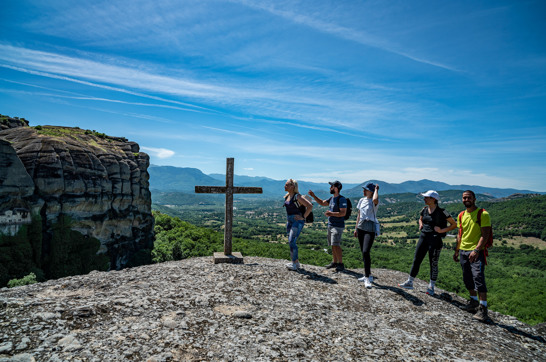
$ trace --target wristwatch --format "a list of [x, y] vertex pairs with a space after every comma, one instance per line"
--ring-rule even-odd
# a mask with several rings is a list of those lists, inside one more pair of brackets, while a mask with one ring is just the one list
[[481, 251], [478, 249], [476, 249], [472, 250], [478, 253]]

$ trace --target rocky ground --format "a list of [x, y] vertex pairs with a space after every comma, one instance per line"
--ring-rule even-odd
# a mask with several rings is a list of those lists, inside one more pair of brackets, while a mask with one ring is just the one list
[[417, 280], [415, 290], [408, 291], [398, 288], [396, 283], [404, 279], [407, 274], [386, 270], [372, 269], [375, 279], [373, 289], [368, 290], [357, 280], [363, 270], [355, 270], [338, 273], [318, 267], [304, 265], [304, 270], [297, 272], [285, 270], [284, 261], [246, 256], [244, 265], [212, 264], [212, 257], [198, 258], [109, 272], [92, 272], [87, 275], [69, 277], [29, 286], [0, 290], [0, 361], [146, 361], [211, 360], [281, 361], [312, 360], [516, 360], [535, 361], [546, 360], [545, 327], [525, 325], [514, 318], [490, 312], [493, 322], [489, 324], [475, 322], [471, 315], [461, 310], [464, 300], [439, 289], [434, 297], [425, 294], [426, 283]]

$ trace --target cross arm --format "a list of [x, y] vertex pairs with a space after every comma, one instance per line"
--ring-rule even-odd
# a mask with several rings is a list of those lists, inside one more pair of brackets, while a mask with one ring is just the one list
[[195, 193], [216, 193], [214, 194], [226, 193], [227, 189], [225, 186], [195, 186]]
[[[227, 187], [223, 186], [195, 186], [195, 193], [206, 193], [221, 194], [227, 192]], [[260, 194], [264, 192], [261, 187], [232, 187], [232, 193], [237, 194]]]
[[242, 194], [240, 193], [249, 194], [260, 194], [263, 192], [261, 187], [233, 187], [233, 193]]

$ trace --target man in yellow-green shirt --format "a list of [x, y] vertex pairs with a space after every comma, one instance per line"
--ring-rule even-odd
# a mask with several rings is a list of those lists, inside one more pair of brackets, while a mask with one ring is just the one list
[[480, 218], [480, 222], [478, 225], [478, 215], [479, 209], [475, 206], [476, 197], [473, 191], [468, 190], [463, 192], [462, 199], [463, 203], [466, 208], [462, 217], [457, 220], [459, 229], [462, 229], [458, 236], [456, 249], [453, 257], [456, 262], [460, 262], [463, 272], [463, 280], [471, 298], [465, 309], [470, 312], [475, 312], [474, 318], [483, 322], [489, 321], [487, 306], [487, 289], [485, 281], [484, 269], [486, 264], [484, 250], [487, 241], [492, 230], [490, 216], [486, 211], [483, 211]]

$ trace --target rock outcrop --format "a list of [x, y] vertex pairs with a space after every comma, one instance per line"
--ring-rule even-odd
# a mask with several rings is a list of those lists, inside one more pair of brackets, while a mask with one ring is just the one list
[[395, 287], [408, 274], [381, 269], [371, 270], [375, 278], [372, 289], [367, 289], [356, 279], [362, 276], [362, 269], [337, 273], [320, 267], [304, 265], [299, 272], [288, 271], [281, 260], [247, 257], [244, 264], [213, 264], [212, 257], [197, 258], [108, 272], [95, 272], [27, 286], [0, 290], [0, 360], [51, 361], [79, 360], [86, 361], [181, 361], [185, 360], [242, 361], [410, 360], [437, 360], [544, 361], [546, 356], [545, 327], [525, 325], [514, 318], [490, 312], [493, 322], [489, 324], [474, 321], [472, 315], [460, 309], [465, 301], [455, 295], [437, 289], [437, 296], [426, 295], [426, 282], [417, 279], [411, 292]]
[[[93, 131], [76, 128], [47, 126], [28, 127], [28, 122], [3, 116], [1, 120], [0, 141], [0, 216], [4, 216], [0, 237], [16, 236], [24, 222], [11, 225], [6, 220], [14, 214], [14, 210], [27, 210], [33, 219], [29, 223], [40, 223], [42, 240], [42, 256], [35, 264], [53, 262], [50, 254], [60, 247], [55, 239], [62, 234], [65, 242], [70, 243], [66, 236], [68, 231], [84, 245], [86, 240], [100, 242], [98, 254], [108, 257], [107, 268], [119, 269], [127, 265], [141, 251], [153, 248], [153, 218], [151, 214], [151, 195], [149, 190], [148, 155], [139, 151], [139, 145], [118, 137], [112, 137]], [[38, 269], [43, 266], [47, 277], [56, 277], [64, 275], [47, 275], [47, 265], [37, 265]]]

